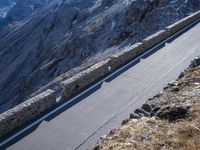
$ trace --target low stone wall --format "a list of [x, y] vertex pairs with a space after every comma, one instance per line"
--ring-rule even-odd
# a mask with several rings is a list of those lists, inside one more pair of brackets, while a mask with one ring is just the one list
[[195, 13], [185, 18], [184, 18], [181, 20], [167, 27], [166, 26], [167, 35], [170, 36], [182, 29], [193, 22], [200, 18], [200, 11], [199, 11]]
[[71, 78], [68, 79], [62, 82], [61, 83], [61, 88], [62, 98], [66, 98], [79, 91], [88, 85], [101, 77], [106, 74], [110, 71], [110, 67], [108, 61], [109, 63], [110, 59], [106, 59], [108, 60], [102, 61], [85, 70], [76, 75]]
[[48, 90], [24, 102], [5, 112], [1, 114], [0, 115], [0, 137], [2, 137], [16, 128], [20, 126], [34, 118], [46, 110], [50, 108], [54, 105], [56, 104], [56, 98], [53, 90]]
[[164, 40], [168, 37], [167, 34], [166, 30], [162, 30], [144, 39], [142, 42], [144, 45], [144, 51], [149, 50], [147, 49], [151, 48], [157, 44]]

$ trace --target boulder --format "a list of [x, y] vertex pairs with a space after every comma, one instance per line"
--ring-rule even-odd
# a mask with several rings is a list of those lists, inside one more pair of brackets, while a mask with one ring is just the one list
[[156, 116], [162, 119], [166, 119], [170, 121], [174, 121], [178, 119], [184, 118], [187, 115], [188, 111], [189, 108], [181, 105], [177, 106], [167, 106], [163, 108], [162, 108], [157, 112]]

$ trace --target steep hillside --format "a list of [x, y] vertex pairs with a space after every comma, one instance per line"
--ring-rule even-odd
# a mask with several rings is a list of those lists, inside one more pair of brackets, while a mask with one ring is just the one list
[[[91, 63], [98, 61], [123, 48], [131, 45], [147, 36], [184, 17], [196, 11], [200, 8], [200, 4], [199, 0], [147, 0], [78, 0], [52, 0], [52, 2], [46, 1], [45, 5], [34, 11], [30, 11], [32, 8], [28, 2], [34, 0], [25, 1], [19, 1], [25, 10], [18, 14], [17, 3], [7, 14], [5, 18], [11, 14], [13, 19], [0, 28], [0, 106], [0, 110], [3, 111], [21, 102], [34, 92], [57, 77], [69, 70], [82, 64], [83, 68]], [[26, 8], [29, 4], [29, 9]]]

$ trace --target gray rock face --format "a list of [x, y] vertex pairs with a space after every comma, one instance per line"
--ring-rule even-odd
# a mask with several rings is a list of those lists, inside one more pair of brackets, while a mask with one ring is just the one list
[[[135, 43], [175, 22], [200, 8], [199, 4], [199, 0], [192, 0], [188, 1], [182, 0], [177, 1], [165, 0], [131, 0], [127, 1], [121, 0], [81, 0], [77, 1], [67, 0], [55, 0], [49, 3], [48, 1], [38, 9], [25, 15], [16, 21], [15, 20], [2, 28], [0, 28], [0, 107], [1, 112], [23, 101], [33, 93], [49, 82], [55, 83], [55, 78], [59, 77], [69, 70], [80, 65], [83, 67], [103, 59], [116, 52]], [[53, 89], [58, 87], [53, 85]], [[29, 1], [26, 1], [25, 7]]]
[[42, 7], [50, 2], [50, 0], [0, 0], [0, 26], [1, 28], [15, 21], [19, 21], [23, 19], [28, 16], [35, 11], [40, 8], [42, 8]]
[[187, 115], [189, 107], [188, 109], [188, 107], [180, 106], [177, 106], [173, 107], [168, 107], [162, 108], [158, 111], [157, 116], [162, 119], [168, 119], [170, 121], [175, 121], [175, 120], [183, 118]]
[[200, 57], [197, 57], [197, 58], [193, 60], [190, 66], [190, 67], [194, 68], [199, 66], [200, 64]]

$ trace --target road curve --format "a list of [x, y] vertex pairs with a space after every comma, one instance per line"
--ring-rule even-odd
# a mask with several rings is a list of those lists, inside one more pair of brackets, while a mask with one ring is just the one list
[[200, 23], [197, 23], [194, 27], [172, 40], [168, 40], [165, 44], [156, 49], [152, 49], [154, 53], [144, 55], [140, 60], [140, 61], [131, 66], [127, 66], [125, 72], [121, 72], [114, 78], [107, 79], [100, 87], [79, 99], [77, 103], [60, 111], [60, 114], [51, 118], [52, 120], [44, 121], [33, 131], [6, 149], [13, 150], [60, 150], [85, 149], [93, 147], [99, 138], [107, 133], [112, 129], [120, 126], [122, 120], [129, 117], [129, 113], [132, 112], [142, 104], [144, 103], [147, 98], [151, 97], [160, 91], [169, 82], [176, 79], [180, 73], [189, 65], [191, 60], [200, 54]]

